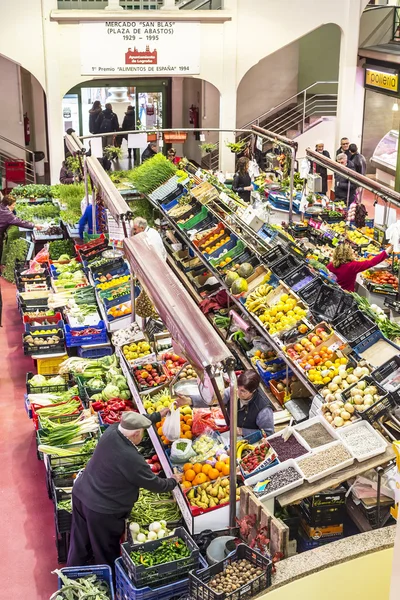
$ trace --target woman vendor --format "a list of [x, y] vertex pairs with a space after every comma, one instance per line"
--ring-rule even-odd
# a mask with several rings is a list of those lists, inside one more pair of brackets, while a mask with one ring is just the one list
[[357, 274], [367, 270], [377, 265], [387, 259], [392, 251], [392, 246], [388, 246], [386, 250], [377, 255], [371, 259], [360, 261], [356, 260], [354, 253], [349, 244], [344, 243], [338, 245], [334, 251], [332, 261], [327, 266], [328, 270], [332, 272], [336, 276], [338, 285], [344, 290], [350, 292], [354, 292]]
[[[254, 370], [245, 370], [238, 378], [238, 400], [237, 433], [241, 436], [246, 436], [258, 430], [264, 430], [268, 436], [274, 433], [274, 421], [272, 405], [260, 386], [261, 380], [259, 375]], [[195, 408], [207, 406], [200, 396], [179, 396], [180, 404], [184, 402], [193, 405]], [[230, 404], [230, 392], [229, 388], [224, 391], [223, 399], [229, 414]]]

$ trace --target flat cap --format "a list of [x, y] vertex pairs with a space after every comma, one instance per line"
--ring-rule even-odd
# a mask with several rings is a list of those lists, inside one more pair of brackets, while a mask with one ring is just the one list
[[120, 423], [123, 429], [132, 431], [142, 429], [146, 429], [150, 427], [152, 423], [147, 417], [141, 414], [131, 411], [127, 412], [123, 412]]

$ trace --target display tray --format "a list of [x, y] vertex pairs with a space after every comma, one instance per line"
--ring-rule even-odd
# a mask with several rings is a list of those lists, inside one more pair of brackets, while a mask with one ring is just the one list
[[[341, 440], [343, 440], [357, 460], [360, 462], [367, 460], [381, 454], [385, 453], [388, 444], [378, 431], [372, 427], [367, 421], [362, 421], [353, 424], [351, 427], [342, 428], [338, 431], [338, 435]], [[377, 443], [376, 447], [368, 451], [363, 452], [359, 452], [351, 442], [351, 436], [356, 432], [361, 432], [367, 431], [369, 435], [374, 437]]]
[[285, 470], [291, 467], [296, 470], [299, 476], [299, 479], [280, 488], [274, 491], [264, 493], [256, 494], [259, 500], [263, 502], [271, 498], [276, 497], [293, 489], [300, 486], [304, 483], [304, 476], [300, 470], [295, 460], [290, 459], [271, 468], [267, 471], [265, 475], [265, 479], [268, 480], [274, 474]]
[[[304, 479], [309, 483], [313, 483], [347, 467], [353, 464], [354, 458], [351, 454], [346, 445], [343, 441], [339, 439], [330, 444], [325, 445], [314, 450], [312, 455], [298, 459], [298, 466], [303, 475]], [[335, 448], [341, 444], [348, 450], [351, 456], [347, 459], [339, 463], [312, 475], [307, 475], [303, 472], [302, 467], [302, 461], [315, 457], [322, 452], [329, 450], [329, 452], [333, 452]]]

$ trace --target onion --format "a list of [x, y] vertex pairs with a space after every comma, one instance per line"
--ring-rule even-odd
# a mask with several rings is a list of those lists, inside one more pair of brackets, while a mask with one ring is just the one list
[[167, 526], [167, 522], [164, 520], [160, 520], [160, 524], [162, 528], [166, 530]]
[[332, 392], [336, 392], [339, 389], [337, 384], [336, 384], [332, 382], [328, 385], [328, 389]]
[[[326, 388], [325, 388], [320, 392], [321, 394], [324, 398], [329, 394], [329, 390]], [[323, 374], [322, 375], [323, 377]]]
[[158, 540], [159, 539], [163, 538], [166, 534], [166, 531], [163, 529], [161, 529], [158, 533], [157, 538], [158, 536]]
[[362, 381], [358, 382], [356, 387], [360, 390], [364, 390], [367, 386], [367, 383], [365, 381]]
[[363, 372], [363, 376], [369, 375], [370, 371], [367, 367], [362, 367]]
[[350, 391], [351, 398], [352, 397], [359, 395], [360, 395], [360, 388], [356, 387], [351, 390]]
[[325, 398], [326, 402], [331, 403], [329, 402], [334, 402], [335, 400], [335, 396], [331, 393], [327, 393], [329, 394], [325, 396]]
[[147, 539], [145, 534], [141, 533], [140, 532], [137, 536], [137, 541], [140, 543], [146, 542]]
[[348, 411], [344, 410], [342, 411], [341, 411], [340, 415], [343, 420], [346, 421], [350, 420], [351, 415]]
[[140, 526], [138, 523], [132, 522], [131, 522], [129, 526], [129, 528], [132, 534], [138, 534], [140, 531]]
[[324, 415], [325, 419], [330, 423], [334, 422], [333, 421], [333, 417], [330, 413]]
[[351, 374], [349, 376], [348, 374], [347, 380], [346, 378], [347, 383], [351, 384], [356, 383], [358, 382], [358, 378], [355, 375]]
[[363, 396], [361, 395], [355, 395], [353, 398], [354, 403], [358, 405], [363, 404]]
[[364, 389], [364, 394], [369, 395], [374, 395], [372, 394], [376, 393], [376, 388], [372, 386], [369, 386]]
[[341, 384], [342, 378], [340, 376], [336, 376], [332, 379], [332, 383], [333, 383], [337, 385]]
[[343, 401], [342, 400], [341, 392], [339, 391], [334, 394], [335, 396], [335, 400], [339, 402]]
[[150, 524], [149, 529], [150, 532], [153, 531], [157, 533], [162, 528], [160, 522], [152, 522], [154, 523]]
[[343, 427], [351, 425], [353, 423], [349, 420], [348, 420], [344, 422]]
[[333, 421], [333, 423], [335, 426], [336, 427], [342, 427], [344, 423], [344, 421], [340, 416], [336, 416]]
[[333, 411], [338, 410], [338, 408], [339, 408], [337, 403], [336, 402], [332, 402], [329, 407], [330, 410], [333, 414]]
[[370, 394], [365, 394], [363, 400], [364, 400], [364, 404], [369, 404], [374, 402], [373, 396]]
[[354, 413], [355, 411], [354, 406], [350, 403], [349, 402], [345, 404], [344, 407], [347, 412], [351, 414], [350, 415]]
[[363, 372], [362, 368], [358, 367], [354, 369], [353, 374], [353, 375], [359, 379], [363, 376]]
[[149, 531], [148, 535], [147, 536], [148, 540], [151, 541], [158, 539], [158, 533], [154, 531]]

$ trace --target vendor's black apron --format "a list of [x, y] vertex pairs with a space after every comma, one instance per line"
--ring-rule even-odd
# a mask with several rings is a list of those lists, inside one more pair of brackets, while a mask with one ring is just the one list
[[[269, 407], [270, 403], [263, 393], [257, 390], [249, 404], [243, 407], [240, 407], [240, 400], [238, 400], [238, 406], [237, 427], [247, 429], [258, 429], [256, 421], [258, 414], [265, 408]], [[228, 415], [230, 408], [230, 401], [227, 405]]]

